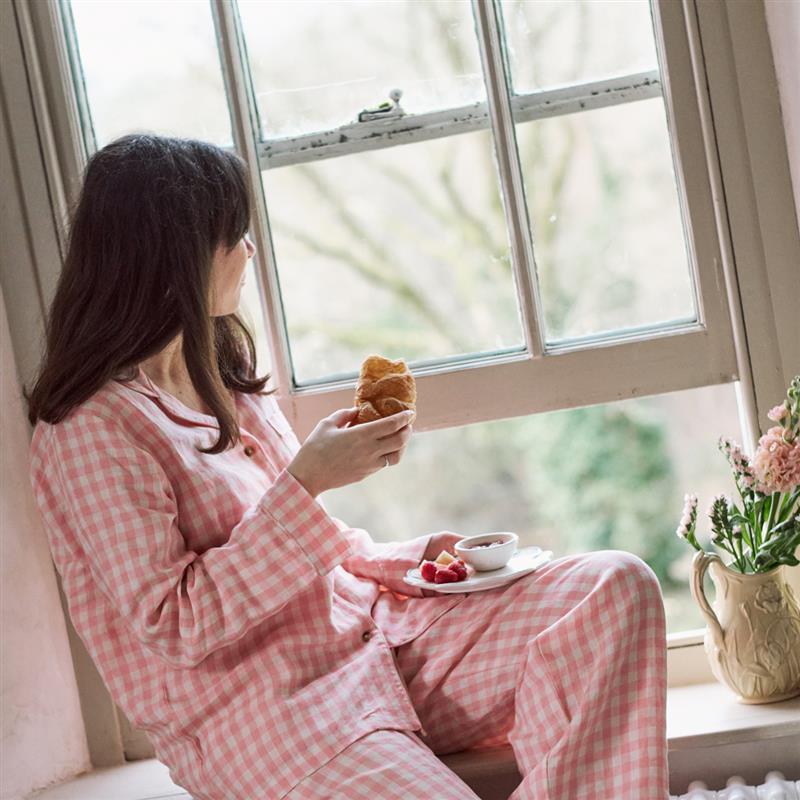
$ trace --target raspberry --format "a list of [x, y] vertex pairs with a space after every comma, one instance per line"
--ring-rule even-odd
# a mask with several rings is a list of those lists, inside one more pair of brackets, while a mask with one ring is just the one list
[[454, 573], [459, 581], [467, 579], [467, 570], [465, 564], [455, 561], [449, 564], [447, 568]]
[[458, 576], [453, 571], [448, 568], [442, 568], [437, 570], [434, 580], [435, 583], [446, 583], [458, 581]]
[[424, 581], [433, 582], [437, 571], [437, 566], [434, 562], [425, 560], [420, 567], [420, 573]]

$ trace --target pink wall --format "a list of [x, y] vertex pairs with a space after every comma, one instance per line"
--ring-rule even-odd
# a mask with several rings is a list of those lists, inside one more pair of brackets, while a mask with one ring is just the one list
[[0, 487], [0, 552], [2, 659], [0, 682], [2, 770], [0, 776], [0, 799], [16, 800], [34, 789], [65, 779], [90, 768], [90, 764], [66, 629], [49, 548], [29, 482], [29, 433], [11, 344], [4, 299], [0, 289]]

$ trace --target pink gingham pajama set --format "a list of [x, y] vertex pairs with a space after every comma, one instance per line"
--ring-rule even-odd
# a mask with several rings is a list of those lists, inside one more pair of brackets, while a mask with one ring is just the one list
[[511, 743], [523, 778], [512, 800], [664, 800], [667, 796], [665, 626], [660, 589], [652, 571], [639, 558], [616, 550], [562, 557], [503, 587], [479, 593], [434, 596], [403, 584], [402, 575], [422, 559], [430, 534], [400, 543], [374, 543], [368, 533], [335, 519], [285, 469], [300, 445], [273, 396], [234, 393], [243, 443], [217, 456], [195, 451], [217, 439], [217, 419], [191, 409], [156, 387], [141, 370], [132, 382], [110, 381], [59, 424], [36, 423], [31, 448], [31, 478], [74, 624], [114, 698], [136, 726], [146, 730], [170, 776], [197, 800], [302, 800], [340, 798], [455, 800], [477, 796], [432, 754]]

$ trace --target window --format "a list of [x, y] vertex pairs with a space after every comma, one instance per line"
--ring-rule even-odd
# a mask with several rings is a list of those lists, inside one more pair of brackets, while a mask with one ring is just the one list
[[[508, 523], [527, 540], [563, 552], [618, 546], [639, 553], [660, 571], [672, 630], [701, 623], [688, 597], [686, 556], [672, 534], [685, 490], [711, 495], [726, 488], [724, 462], [712, 449], [717, 435], [737, 436], [732, 386], [737, 374], [688, 32], [690, 5], [668, 2], [465, 0], [346, 2], [190, 0], [160, 5], [64, 0], [62, 7], [87, 152], [132, 128], [204, 138], [238, 149], [248, 160], [258, 199], [253, 228], [259, 255], [246, 284], [245, 309], [257, 333], [260, 369], [271, 369], [301, 437], [334, 408], [350, 406], [358, 365], [372, 351], [407, 359], [418, 378], [420, 418], [409, 468], [330, 495], [331, 511], [383, 538], [397, 538], [444, 526], [468, 533], [501, 523], [490, 515], [519, 499]], [[547, 439], [546, 433], [579, 429], [572, 480], [591, 474], [591, 460], [630, 447], [649, 464], [617, 462], [596, 484], [598, 495], [572, 507], [566, 536], [556, 530], [558, 486], [535, 477], [569, 446]], [[406, 502], [390, 527], [370, 512], [370, 496], [393, 481], [392, 494], [411, 496], [410, 473], [424, 479], [431, 502]], [[709, 426], [703, 459], [669, 445], [686, 405], [702, 407]], [[461, 499], [444, 470], [459, 461]], [[593, 515], [603, 496], [631, 497]], [[127, 31], [124, 47], [109, 47], [119, 29]], [[603, 430], [602, 448], [587, 446]], [[436, 517], [444, 507], [453, 513], [450, 521]], [[170, 77], [154, 92], [155, 75]]]
[[[407, 359], [420, 381], [421, 425], [431, 427], [507, 417], [734, 379], [735, 367], [707, 183], [700, 178], [703, 144], [694, 106], [695, 86], [685, 64], [686, 30], [680, 4], [636, 2], [467, 2], [460, 0], [365, 2], [183, 2], [158, 9], [139, 3], [97, 4], [71, 0], [67, 15], [90, 150], [133, 126], [235, 144], [252, 160], [253, 178], [263, 190], [254, 231], [261, 256], [248, 284], [247, 312], [257, 330], [261, 363], [273, 367], [281, 392], [292, 395], [298, 429], [307, 430], [331, 408], [347, 404], [360, 361], [372, 351]], [[359, 112], [383, 101], [390, 110], [358, 122]], [[126, 29], [126, 46], [109, 50], [112, 30]], [[154, 93], [152, 75], [167, 73], [170, 78]], [[402, 91], [396, 110], [386, 96], [394, 87]]]

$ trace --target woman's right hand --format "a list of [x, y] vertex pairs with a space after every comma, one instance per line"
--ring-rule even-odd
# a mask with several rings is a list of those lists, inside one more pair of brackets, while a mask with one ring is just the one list
[[358, 414], [358, 408], [339, 409], [319, 422], [303, 443], [287, 469], [313, 497], [327, 490], [358, 482], [385, 466], [387, 457], [390, 465], [397, 464], [402, 457], [412, 432], [410, 421], [415, 413], [411, 411], [403, 411], [381, 419], [348, 427]]

